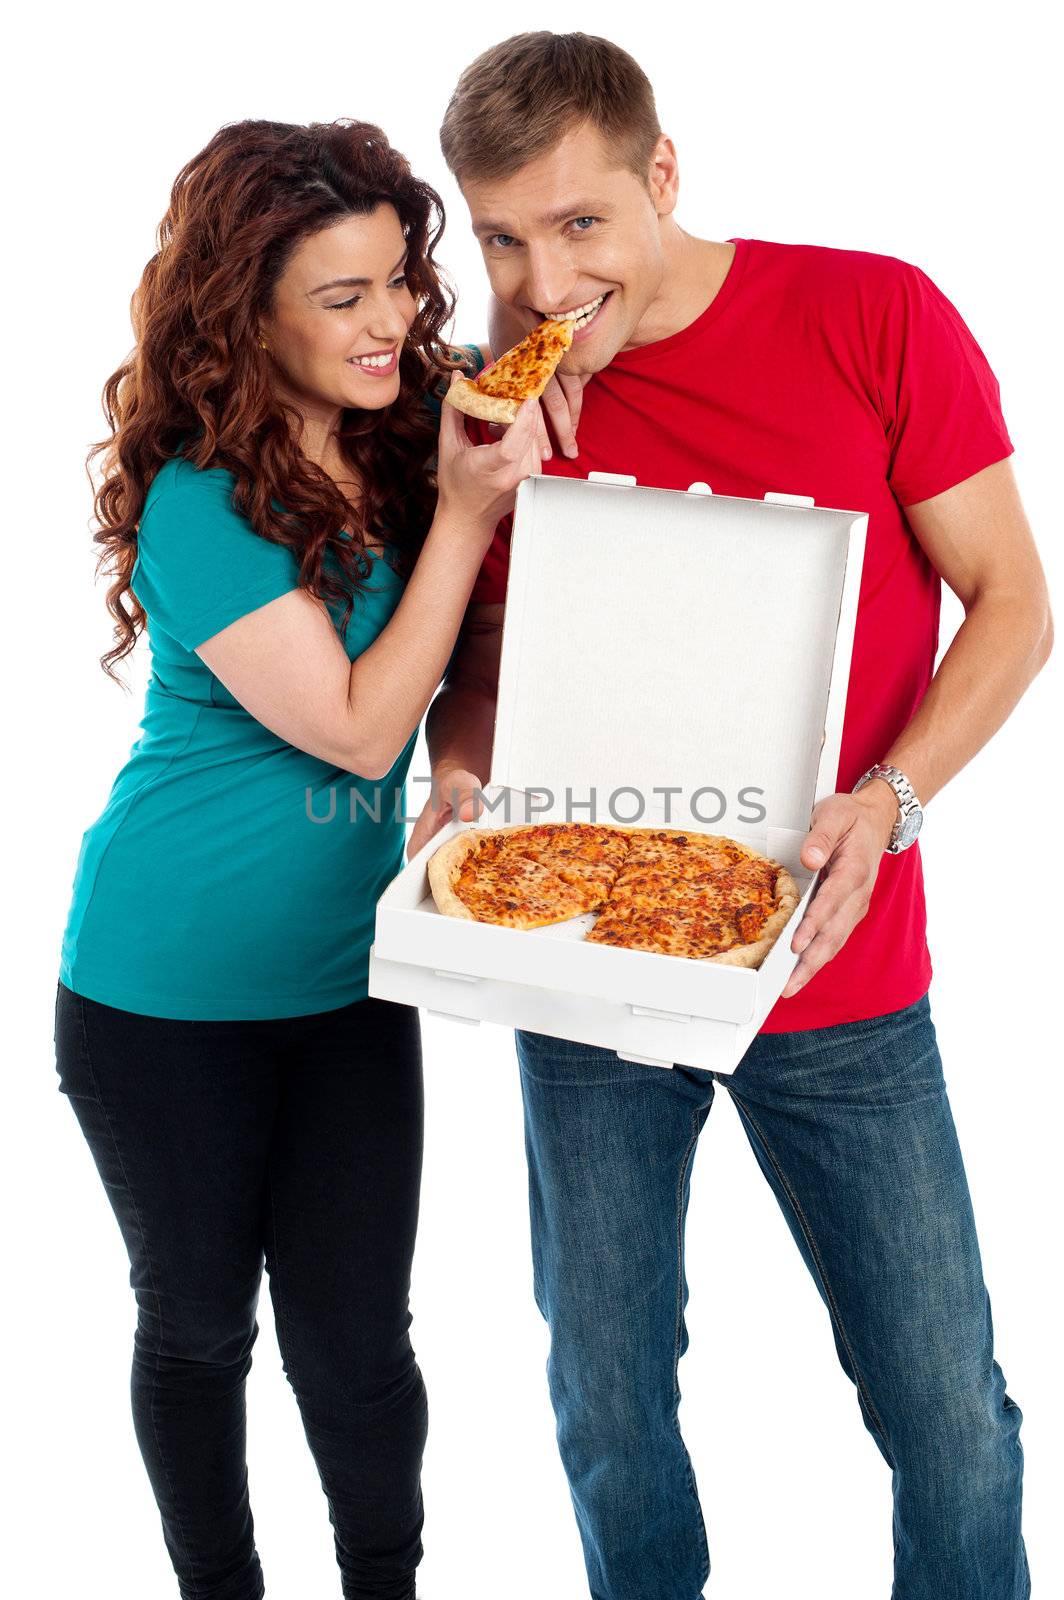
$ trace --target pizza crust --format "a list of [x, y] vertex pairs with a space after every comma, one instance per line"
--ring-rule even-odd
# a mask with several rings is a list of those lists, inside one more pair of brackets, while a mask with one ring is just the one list
[[706, 959], [715, 963], [750, 968], [759, 967], [776, 942], [780, 933], [789, 920], [800, 900], [800, 895], [797, 884], [787, 869], [781, 866], [777, 876], [776, 887], [777, 907], [766, 921], [758, 939], [750, 944], [740, 945]]
[[468, 416], [509, 426], [515, 422], [522, 402], [512, 399], [507, 399], [487, 394], [468, 379], [460, 376], [452, 383], [445, 396], [446, 402]]
[[481, 840], [488, 836], [486, 830], [470, 829], [459, 833], [442, 844], [428, 862], [428, 880], [435, 904], [442, 914], [477, 921], [472, 912], [456, 894], [453, 887], [466, 860], [478, 847]]

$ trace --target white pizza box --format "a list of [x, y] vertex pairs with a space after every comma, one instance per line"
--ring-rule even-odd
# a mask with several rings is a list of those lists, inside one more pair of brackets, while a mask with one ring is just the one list
[[[614, 1049], [627, 1060], [733, 1071], [797, 964], [789, 943], [817, 881], [798, 857], [815, 800], [834, 792], [867, 524], [865, 513], [816, 507], [808, 497], [771, 493], [762, 500], [714, 495], [705, 483], [680, 491], [641, 487], [631, 478], [596, 473], [588, 480], [536, 476], [521, 484], [514, 523], [487, 812], [475, 823], [453, 823], [436, 835], [388, 886], [378, 904], [368, 992], [470, 1022], [485, 1020]], [[448, 917], [437, 912], [428, 884], [427, 862], [444, 840], [470, 826], [503, 826], [532, 820], [570, 820], [685, 828], [732, 836], [783, 862], [800, 885], [802, 901], [758, 971], [585, 942], [591, 915], [543, 929], [519, 930]]]

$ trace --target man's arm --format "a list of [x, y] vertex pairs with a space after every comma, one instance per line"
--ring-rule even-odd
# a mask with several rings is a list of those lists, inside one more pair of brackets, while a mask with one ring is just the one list
[[[1049, 656], [1054, 638], [1046, 581], [1009, 460], [1001, 460], [931, 499], [904, 508], [909, 526], [934, 567], [964, 605], [965, 618], [909, 724], [877, 761], [903, 770], [924, 805], [962, 769], [1003, 724]], [[820, 887], [792, 940], [791, 950], [803, 956], [783, 991], [784, 998], [794, 994], [840, 949], [865, 913], [898, 811], [895, 793], [884, 780], [872, 780], [856, 795], [829, 795], [815, 807], [800, 859], [810, 870], [826, 865]]]
[[481, 807], [475, 791], [484, 787], [489, 777], [502, 638], [503, 605], [470, 605], [449, 670], [426, 715], [426, 731], [432, 774], [431, 794], [412, 832], [407, 851], [410, 858], [453, 816], [474, 821]]

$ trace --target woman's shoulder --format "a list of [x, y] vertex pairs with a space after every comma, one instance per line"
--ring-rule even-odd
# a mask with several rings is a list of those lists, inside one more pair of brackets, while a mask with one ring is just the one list
[[231, 504], [236, 481], [235, 476], [230, 470], [220, 467], [198, 468], [184, 456], [169, 458], [158, 470], [147, 489], [143, 515], [153, 510], [159, 515], [165, 512], [174, 512], [180, 515], [193, 511], [199, 514], [239, 518], [239, 514]]
[[447, 347], [450, 359], [461, 363], [464, 369], [473, 376], [478, 375], [488, 361], [487, 347], [473, 343]]
[[474, 343], [450, 347], [452, 359], [459, 360], [468, 357], [475, 372], [479, 372], [489, 358], [487, 354], [487, 347]]
[[[486, 363], [485, 349], [475, 343], [465, 345], [446, 345], [444, 349], [448, 359], [459, 364], [464, 374], [471, 377], [477, 376]], [[433, 414], [438, 416], [449, 384], [448, 377], [441, 377], [429, 391], [425, 398], [426, 405]]]

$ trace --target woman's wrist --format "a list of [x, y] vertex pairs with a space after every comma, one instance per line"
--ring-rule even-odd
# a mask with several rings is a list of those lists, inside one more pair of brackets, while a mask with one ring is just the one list
[[459, 545], [477, 550], [481, 557], [491, 542], [498, 520], [491, 514], [478, 516], [441, 500], [438, 505], [428, 536], [454, 547]]

